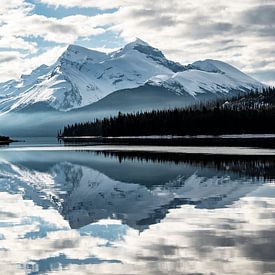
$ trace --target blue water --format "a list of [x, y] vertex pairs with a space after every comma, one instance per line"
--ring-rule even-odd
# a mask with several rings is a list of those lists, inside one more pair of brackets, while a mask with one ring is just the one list
[[[275, 159], [271, 157], [255, 157], [243, 158], [239, 156], [223, 157], [208, 156], [203, 158], [138, 152], [97, 152], [78, 150], [54, 150], [54, 146], [60, 146], [55, 139], [29, 139], [22, 143], [15, 143], [0, 150], [0, 262], [1, 274], [188, 274], [252, 274], [275, 273]], [[15, 148], [37, 147], [37, 150], [15, 150]]]

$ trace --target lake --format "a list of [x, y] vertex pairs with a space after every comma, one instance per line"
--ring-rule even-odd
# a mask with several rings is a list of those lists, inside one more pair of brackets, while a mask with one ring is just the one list
[[265, 149], [211, 148], [206, 153], [203, 148], [176, 148], [172, 150], [160, 146], [152, 149], [135, 146], [133, 151], [126, 147], [88, 146], [64, 146], [52, 138], [28, 139], [23, 143], [16, 143], [0, 148], [0, 262], [1, 274], [252, 274], [275, 273], [275, 151]]

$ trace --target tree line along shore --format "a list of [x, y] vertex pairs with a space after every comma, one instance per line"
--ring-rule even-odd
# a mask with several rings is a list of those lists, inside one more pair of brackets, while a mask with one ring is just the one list
[[102, 119], [95, 119], [94, 121], [74, 124], [65, 126], [64, 129], [59, 131], [58, 136], [59, 137], [103, 136], [102, 137], [163, 135], [185, 136], [186, 135], [219, 135], [242, 134], [275, 134], [275, 88], [267, 88], [260, 91], [251, 91], [245, 95], [241, 95], [225, 100], [219, 100], [214, 103], [201, 104], [187, 108], [163, 110], [157, 110], [142, 112], [122, 114], [120, 111], [117, 116], [109, 117]]

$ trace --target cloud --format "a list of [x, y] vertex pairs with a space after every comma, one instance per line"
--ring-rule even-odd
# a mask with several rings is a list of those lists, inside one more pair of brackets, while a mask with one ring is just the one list
[[[141, 233], [136, 230], [128, 228], [121, 238], [113, 241], [87, 234], [81, 235], [80, 231], [70, 229], [68, 222], [53, 208], [45, 209], [36, 205], [31, 200], [23, 200], [22, 196], [0, 193], [1, 210], [0, 214], [6, 226], [0, 227], [0, 235], [6, 237], [0, 242], [3, 248], [0, 252], [2, 260], [0, 264], [1, 269], [4, 274], [17, 273], [21, 270], [47, 272], [51, 271], [60, 274], [171, 274], [186, 274], [191, 270], [195, 273], [202, 274], [206, 269], [209, 273], [218, 274], [225, 270], [228, 274], [239, 274], [241, 270], [249, 270], [253, 274], [261, 274], [264, 269], [268, 267], [270, 271], [275, 243], [274, 238], [274, 217], [275, 199], [271, 197], [257, 197], [247, 196], [225, 208], [207, 210], [198, 208], [191, 205], [185, 205], [179, 208], [171, 209], [160, 223], [152, 225], [148, 229]], [[89, 259], [100, 259], [96, 264], [90, 264]], [[264, 186], [262, 190], [272, 192], [272, 187]], [[119, 226], [118, 222], [109, 220], [108, 224], [115, 224]], [[104, 232], [112, 232], [105, 224]], [[62, 255], [68, 260], [62, 263]], [[96, 233], [91, 227], [90, 232]], [[33, 238], [27, 237], [33, 234]]]
[[136, 1], [128, 0], [115, 0], [117, 1], [111, 0], [106, 0], [102, 1], [90, 0], [86, 1], [80, 0], [58, 0], [60, 1], [52, 0], [38, 0], [39, 2], [53, 6], [57, 7], [62, 6], [67, 8], [78, 7], [82, 7], [86, 8], [88, 7], [93, 8], [108, 9], [117, 8], [121, 6], [122, 5], [127, 5], [127, 3], [135, 2]]
[[[51, 65], [55, 62], [60, 55], [65, 51], [66, 47], [62, 46], [58, 46], [51, 48], [47, 48], [43, 53], [34, 56], [30, 58], [26, 58], [26, 55], [15, 51], [6, 51], [0, 52], [0, 67], [1, 77], [4, 81], [10, 79], [19, 78], [23, 73], [26, 74], [30, 73], [34, 69], [42, 64]], [[15, 70], [15, 68], [19, 68], [19, 70]]]
[[18, 59], [16, 55], [11, 54], [3, 52], [1, 52], [0, 55], [0, 63], [6, 62], [10, 62]]
[[[120, 0], [114, 1], [110, 0], [98, 1], [91, 0], [87, 1], [77, 0], [37, 0], [40, 4], [48, 5], [48, 8], [53, 10], [57, 7], [69, 8], [96, 8], [102, 11], [97, 15], [83, 15], [76, 9], [76, 14], [72, 16], [65, 16], [59, 19], [36, 14], [34, 5], [21, 0], [2, 0], [0, 11], [0, 33], [5, 35], [0, 38], [0, 47], [23, 50], [34, 53], [38, 51], [40, 46], [34, 42], [29, 42], [27, 38], [31, 36], [42, 38], [47, 41], [62, 44], [75, 43], [79, 38], [94, 37], [105, 32], [114, 32], [127, 42], [139, 37], [160, 49], [170, 58], [185, 64], [198, 60], [209, 58], [219, 59], [232, 64], [249, 73], [255, 73], [263, 68], [259, 63], [264, 60], [269, 63], [264, 65], [265, 69], [275, 67], [273, 56], [275, 45], [275, 5], [274, 0], [265, 0], [264, 3], [260, 0], [227, 1], [203, 0], [176, 0], [164, 1], [142, 0]], [[107, 48], [111, 47], [106, 43]], [[265, 52], [260, 51], [264, 48]], [[97, 45], [93, 47], [101, 47]]]
[[[98, 27], [94, 17], [77, 14], [73, 16], [69, 16], [59, 19], [44, 16], [33, 13], [35, 6], [27, 3], [22, 0], [14, 0], [8, 1], [4, 0], [1, 4], [0, 13], [0, 53], [2, 57], [0, 60], [0, 71], [1, 73], [0, 80], [4, 81], [13, 78], [17, 78], [23, 73], [29, 72], [37, 66], [44, 63], [54, 62], [58, 56], [57, 54], [61, 54], [60, 49], [64, 49], [64, 44], [69, 44], [74, 43], [80, 37], [88, 37], [104, 33], [105, 31], [102, 27]], [[50, 48], [40, 48], [39, 43], [35, 41], [35, 38], [55, 43], [60, 46]], [[12, 50], [12, 52], [6, 52]]]
[[[60, 43], [73, 43], [78, 37], [85, 36], [97, 35], [103, 33], [104, 29], [95, 27], [94, 19], [91, 17], [81, 15], [69, 16], [59, 19], [53, 18], [49, 18], [45, 16], [39, 15], [33, 14], [35, 15], [22, 16], [22, 14], [18, 14], [17, 18], [9, 19], [4, 20], [5, 24], [0, 27], [1, 33], [6, 33], [14, 39], [14, 43], [16, 47], [20, 47], [19, 43], [23, 41], [27, 43], [21, 38], [30, 36], [43, 37], [44, 40]], [[6, 39], [3, 37], [0, 42], [5, 43]]]
[[248, 24], [257, 25], [270, 25], [275, 24], [275, 5], [270, 4], [268, 5], [259, 5], [248, 10], [244, 12], [243, 17], [244, 15], [244, 19]]
[[[169, 58], [174, 59], [182, 63], [190, 63], [196, 60], [210, 58], [223, 60], [234, 65], [248, 73], [254, 73], [262, 69], [260, 62], [264, 60], [267, 63], [263, 66], [275, 67], [272, 51], [273, 53], [275, 45], [274, 35], [275, 33], [274, 19], [275, 1], [265, 1], [266, 5], [261, 5], [261, 0], [246, 0], [241, 2], [215, 1], [183, 1], [175, 0], [163, 2], [159, 5], [154, 1], [149, 1], [141, 0], [131, 5], [123, 6], [115, 13], [118, 17], [113, 19], [112, 30], [119, 33], [126, 41], [130, 41], [135, 37], [140, 37], [150, 43], [154, 46], [160, 48]], [[259, 51], [264, 47], [265, 53]], [[126, 18], [124, 20], [117, 20], [117, 18]]]

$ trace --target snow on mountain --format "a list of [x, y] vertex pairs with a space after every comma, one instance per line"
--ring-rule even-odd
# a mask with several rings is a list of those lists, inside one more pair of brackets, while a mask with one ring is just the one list
[[263, 85], [228, 64], [213, 60], [199, 61], [187, 66], [168, 60], [162, 52], [141, 40], [137, 39], [120, 50], [107, 54], [74, 45], [70, 45], [54, 64], [50, 66], [42, 65], [27, 75], [22, 75], [18, 81], [13, 80], [0, 84], [0, 112], [4, 113], [12, 111], [18, 111], [37, 103], [43, 103], [59, 111], [66, 111], [82, 107], [94, 103], [115, 91], [139, 87], [147, 83], [151, 85], [167, 87], [179, 95], [186, 92], [193, 96], [209, 92], [214, 93], [218, 92], [227, 93], [232, 90], [240, 89], [244, 91], [248, 89], [261, 87]]
[[233, 91], [244, 92], [253, 89], [259, 89], [263, 87], [263, 84], [250, 77], [227, 63], [215, 60], [206, 60], [202, 61], [198, 61], [192, 64], [190, 69], [176, 73], [171, 76], [167, 75], [163, 75], [155, 76], [149, 80], [150, 85], [156, 85], [165, 87], [175, 91], [179, 95], [183, 94], [187, 92], [194, 97], [199, 94], [214, 93], [228, 94]]

